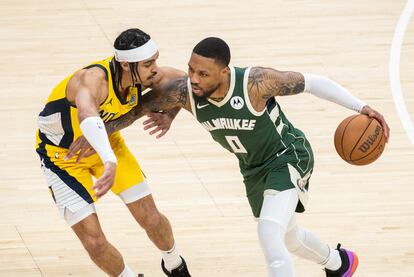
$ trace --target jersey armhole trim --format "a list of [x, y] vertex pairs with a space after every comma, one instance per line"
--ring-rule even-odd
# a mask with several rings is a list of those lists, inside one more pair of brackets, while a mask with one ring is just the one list
[[187, 86], [188, 94], [190, 101], [190, 105], [191, 111], [194, 117], [197, 119], [195, 104], [194, 98], [192, 94], [192, 90], [190, 80], [190, 78], [187, 78]]
[[250, 99], [248, 89], [248, 83], [249, 75], [251, 68], [252, 67], [248, 67], [245, 71], [243, 81], [243, 91], [246, 104], [246, 105], [251, 113], [256, 116], [260, 116], [263, 115], [266, 110], [266, 106], [262, 111], [259, 112], [254, 109], [250, 101]]
[[[97, 67], [104, 71], [105, 75], [105, 79], [108, 83], [109, 82], [108, 77], [108, 71], [103, 65], [99, 64], [92, 64], [88, 66], [81, 69], [89, 69], [95, 67]], [[67, 103], [68, 104], [72, 107], [77, 108], [76, 104], [70, 102], [67, 98], [67, 94], [66, 89], [67, 89], [67, 85], [66, 84], [65, 91], [65, 99]], [[106, 98], [99, 104], [100, 106], [105, 103], [109, 95], [109, 91], [108, 94]], [[68, 82], [69, 83], [70, 79]], [[72, 76], [73, 78], [73, 75]]]

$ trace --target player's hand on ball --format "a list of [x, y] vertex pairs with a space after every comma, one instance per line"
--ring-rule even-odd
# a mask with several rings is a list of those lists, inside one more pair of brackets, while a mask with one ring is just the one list
[[385, 138], [387, 143], [389, 141], [390, 133], [390, 129], [382, 114], [371, 108], [370, 106], [366, 105], [366, 107], [365, 105], [361, 111], [361, 114], [364, 114], [369, 116], [369, 117], [377, 119], [380, 123], [383, 129]]

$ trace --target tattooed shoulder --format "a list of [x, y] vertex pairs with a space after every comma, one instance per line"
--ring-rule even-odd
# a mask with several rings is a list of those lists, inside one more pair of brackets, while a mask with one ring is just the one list
[[253, 89], [254, 88], [258, 89], [261, 84], [262, 84], [263, 80], [263, 68], [259, 67], [252, 67], [249, 73], [248, 81], [248, 85], [249, 89]]
[[253, 67], [250, 72], [249, 76], [248, 83], [249, 92], [260, 95], [265, 100], [271, 97], [276, 96], [292, 95], [303, 91], [304, 87], [304, 80], [303, 75], [297, 72], [287, 71], [278, 71], [274, 69], [270, 68], [257, 67]]
[[187, 102], [188, 95], [187, 76], [186, 76], [170, 81], [166, 84], [162, 90], [164, 91], [164, 95], [166, 96], [166, 101], [169, 103], [174, 104], [178, 104], [181, 106], [185, 106]]

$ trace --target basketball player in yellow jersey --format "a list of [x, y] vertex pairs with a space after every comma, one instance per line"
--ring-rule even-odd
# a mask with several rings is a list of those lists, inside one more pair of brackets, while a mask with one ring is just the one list
[[[137, 162], [126, 146], [119, 132], [114, 132], [109, 139], [103, 123], [118, 118], [140, 104], [142, 89], [161, 86], [164, 82], [185, 75], [181, 71], [170, 68], [158, 68], [156, 63], [159, 53], [149, 35], [138, 29], [129, 29], [120, 34], [114, 44], [115, 56], [92, 64], [72, 74], [62, 81], [52, 92], [38, 118], [38, 126], [36, 150], [39, 155], [46, 180], [55, 202], [62, 216], [77, 235], [93, 262], [109, 276], [137, 277], [131, 268], [127, 266], [118, 250], [106, 240], [96, 213], [94, 202], [110, 190], [121, 198], [137, 221], [146, 232], [148, 236], [162, 253], [162, 269], [169, 276], [190, 276], [184, 260], [180, 256], [175, 244], [171, 226], [167, 218], [157, 210], [149, 187]], [[71, 143], [83, 134], [97, 153], [78, 162], [77, 157], [65, 158]], [[171, 112], [172, 118], [178, 111], [177, 109]], [[94, 185], [91, 176], [98, 178]]]

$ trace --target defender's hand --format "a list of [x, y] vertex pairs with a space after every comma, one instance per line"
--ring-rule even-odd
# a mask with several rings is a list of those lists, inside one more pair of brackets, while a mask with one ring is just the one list
[[158, 139], [165, 135], [170, 128], [171, 125], [174, 118], [169, 113], [163, 112], [152, 112], [147, 115], [148, 119], [143, 122], [144, 127], [144, 131], [145, 130], [153, 129], [148, 133], [151, 135], [155, 134], [159, 132], [161, 132], [155, 137]]
[[117, 166], [115, 163], [111, 162], [106, 162], [104, 165], [104, 171], [103, 173], [95, 183], [96, 184], [92, 187], [97, 192], [92, 196], [99, 198], [106, 194], [113, 185], [114, 180], [116, 172], [116, 168]]
[[70, 146], [67, 155], [65, 156], [65, 160], [67, 160], [73, 157], [79, 150], [79, 153], [77, 157], [76, 163], [79, 163], [80, 160], [85, 157], [88, 157], [96, 153], [84, 136], [79, 136]]
[[369, 116], [369, 117], [377, 119], [381, 125], [384, 131], [384, 135], [387, 143], [389, 141], [390, 133], [390, 129], [382, 114], [371, 108], [370, 106], [366, 105], [366, 107], [365, 105], [361, 111], [361, 114], [364, 114]]

